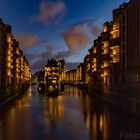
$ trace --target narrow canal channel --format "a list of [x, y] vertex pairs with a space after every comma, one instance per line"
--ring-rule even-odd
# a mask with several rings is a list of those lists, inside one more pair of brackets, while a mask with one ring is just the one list
[[30, 86], [28, 90], [24, 95], [13, 101], [7, 105], [0, 107], [0, 140], [117, 140], [126, 138], [126, 134], [130, 134], [130, 133], [138, 135], [140, 134], [140, 119], [133, 116], [121, 110], [116, 107], [105, 102], [96, 97], [90, 97], [87, 92], [83, 92], [75, 87], [71, 86], [66, 86], [64, 92], [61, 96], [49, 98], [43, 96], [38, 93], [37, 86]]

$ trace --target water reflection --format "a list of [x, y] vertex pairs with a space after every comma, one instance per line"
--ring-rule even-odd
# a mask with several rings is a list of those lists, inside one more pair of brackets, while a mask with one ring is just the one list
[[109, 111], [107, 110], [107, 106], [101, 103], [103, 102], [99, 101], [101, 102], [97, 102], [97, 98], [95, 101], [95, 99], [91, 99], [90, 96], [86, 96], [86, 97], [87, 98], [83, 99], [85, 103], [85, 107], [84, 109], [85, 113], [84, 114], [85, 118], [86, 126], [90, 132], [94, 140], [100, 140], [98, 139], [105, 140], [109, 140]]
[[[89, 140], [90, 138], [90, 137], [87, 130], [85, 129], [83, 112], [82, 111], [82, 105], [78, 97], [82, 97], [81, 94], [83, 92], [79, 92], [77, 88], [75, 87], [69, 87], [69, 86], [65, 88], [65, 91], [62, 96], [59, 96], [55, 98], [50, 98], [44, 99], [43, 104], [43, 106], [47, 109], [45, 110], [44, 111], [45, 120], [47, 127], [47, 131], [51, 134], [52, 131], [53, 133], [53, 135], [57, 135], [58, 137], [57, 139], [61, 138], [62, 139], [71, 139]], [[48, 136], [52, 138], [52, 136], [50, 135]]]
[[84, 107], [84, 109], [83, 109], [86, 125], [86, 129], [87, 127], [93, 139], [94, 140], [117, 140], [121, 139], [121, 135], [122, 131], [124, 133], [125, 131], [125, 134], [130, 133], [140, 134], [140, 125], [139, 127], [140, 122], [139, 118], [129, 113], [123, 111], [115, 106], [104, 101], [96, 97], [94, 97], [90, 95], [86, 95], [86, 97], [83, 97], [82, 103]]
[[86, 91], [82, 92], [81, 90], [76, 87], [72, 86], [66, 86], [64, 93], [60, 96], [53, 98], [48, 98], [39, 94], [36, 87], [34, 86], [29, 88], [26, 92], [22, 98], [22, 96], [18, 99], [9, 104], [9, 106], [2, 107], [0, 110], [0, 140], [42, 140], [46, 139], [51, 140], [93, 140], [120, 140], [120, 132], [133, 132], [138, 133], [140, 129], [139, 125], [140, 123], [139, 119], [134, 117], [129, 114], [124, 112], [117, 108], [95, 97], [91, 97]]
[[[10, 140], [23, 139], [21, 138], [20, 137], [20, 133], [24, 133], [26, 131], [22, 132], [22, 130], [23, 130], [27, 128], [30, 129], [31, 125], [28, 119], [29, 118], [23, 118], [23, 117], [26, 112], [28, 110], [24, 108], [30, 108], [29, 101], [32, 98], [28, 96], [30, 95], [32, 91], [31, 90], [31, 86], [25, 93], [25, 95], [23, 99], [22, 96], [18, 99], [7, 105], [7, 107], [5, 106], [1, 107], [0, 114], [0, 123], [1, 121], [0, 130], [0, 134], [1, 138], [0, 140]], [[26, 138], [26, 134], [25, 136], [22, 138]], [[26, 128], [25, 127], [24, 123], [26, 124]], [[18, 128], [22, 128], [23, 129], [18, 129]]]

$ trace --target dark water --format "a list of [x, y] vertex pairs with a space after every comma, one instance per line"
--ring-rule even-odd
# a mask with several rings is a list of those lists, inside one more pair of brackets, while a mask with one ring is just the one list
[[137, 118], [103, 101], [96, 97], [92, 97], [85, 92], [83, 92], [75, 87], [71, 87], [67, 86], [63, 95], [54, 98], [49, 98], [39, 95], [36, 86], [34, 86], [29, 88], [25, 95], [16, 100], [9, 104], [0, 108], [0, 140], [103, 140], [136, 139], [140, 139], [140, 118]]

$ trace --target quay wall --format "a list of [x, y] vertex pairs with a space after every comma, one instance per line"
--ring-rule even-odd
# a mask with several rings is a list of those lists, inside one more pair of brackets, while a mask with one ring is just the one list
[[112, 88], [105, 90], [104, 87], [98, 86], [94, 87], [90, 85], [89, 86], [89, 91], [88, 89], [90, 95], [96, 96], [111, 103], [112, 104], [116, 105], [117, 106], [125, 111], [129, 112], [136, 115], [140, 117], [140, 98], [139, 91], [137, 90], [132, 89], [128, 88], [121, 88], [123, 87], [119, 88], [120, 87], [116, 88]]

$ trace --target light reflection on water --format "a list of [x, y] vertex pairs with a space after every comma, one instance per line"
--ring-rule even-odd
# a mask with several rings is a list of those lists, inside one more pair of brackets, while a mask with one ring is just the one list
[[78, 88], [73, 86], [69, 86], [65, 87], [65, 91], [61, 96], [50, 98], [45, 97], [40, 95], [37, 90], [37, 87], [33, 86], [28, 89], [24, 96], [17, 99], [11, 103], [7, 106], [3, 106], [0, 110], [0, 140], [42, 140], [46, 139], [51, 140], [108, 140], [120, 140], [120, 132], [126, 131], [127, 132], [131, 131], [132, 132], [138, 132], [140, 127], [139, 126], [140, 122], [138, 118], [133, 117], [115, 107], [111, 106], [107, 103], [95, 97], [92, 97], [85, 92], [83, 92]]

